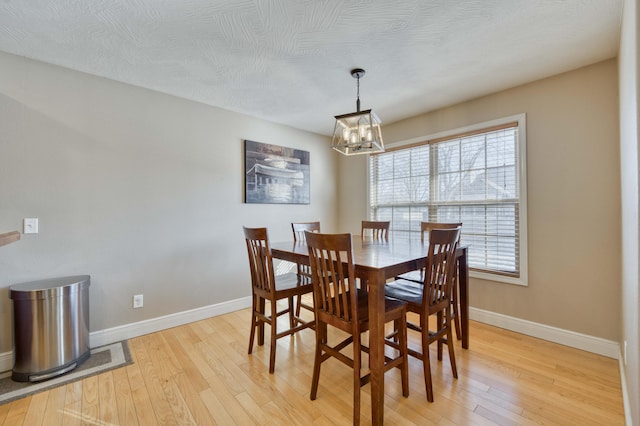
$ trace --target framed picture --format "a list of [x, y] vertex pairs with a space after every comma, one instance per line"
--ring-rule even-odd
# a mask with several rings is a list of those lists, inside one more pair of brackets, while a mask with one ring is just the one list
[[310, 171], [309, 152], [301, 150], [247, 140], [245, 140], [245, 203], [296, 204], [310, 204]]

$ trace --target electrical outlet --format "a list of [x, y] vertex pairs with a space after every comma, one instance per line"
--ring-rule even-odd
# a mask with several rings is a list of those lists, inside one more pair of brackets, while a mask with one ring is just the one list
[[137, 295], [134, 295], [133, 298], [133, 307], [134, 309], [143, 307], [143, 295], [141, 294]]
[[38, 229], [38, 218], [24, 218], [23, 229], [23, 233], [26, 234], [36, 234], [39, 232]]

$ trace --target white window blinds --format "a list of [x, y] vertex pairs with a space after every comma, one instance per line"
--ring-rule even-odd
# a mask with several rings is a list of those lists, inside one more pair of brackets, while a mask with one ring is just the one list
[[426, 141], [419, 144], [393, 149], [370, 157], [370, 213], [373, 220], [390, 220], [393, 237], [419, 237], [421, 221], [442, 222], [462, 222], [462, 243], [468, 245], [469, 266], [474, 270], [520, 278], [521, 269], [520, 248], [520, 164], [518, 136], [519, 122], [510, 122], [496, 126]]

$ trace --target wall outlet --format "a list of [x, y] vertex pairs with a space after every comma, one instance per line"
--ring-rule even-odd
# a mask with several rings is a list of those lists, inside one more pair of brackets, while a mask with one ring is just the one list
[[141, 294], [137, 295], [134, 295], [133, 298], [133, 307], [134, 309], [143, 307], [143, 295]]
[[24, 218], [23, 227], [23, 234], [37, 234], [38, 232], [38, 218]]

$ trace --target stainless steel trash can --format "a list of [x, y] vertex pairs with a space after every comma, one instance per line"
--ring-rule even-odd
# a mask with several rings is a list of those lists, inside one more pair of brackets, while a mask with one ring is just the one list
[[9, 296], [13, 302], [13, 315], [14, 367], [12, 371], [12, 380], [22, 382], [36, 382], [60, 375], [72, 370], [88, 358], [90, 354], [89, 341], [89, 295], [90, 275], [81, 275], [28, 282], [14, 285], [9, 288]]

